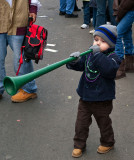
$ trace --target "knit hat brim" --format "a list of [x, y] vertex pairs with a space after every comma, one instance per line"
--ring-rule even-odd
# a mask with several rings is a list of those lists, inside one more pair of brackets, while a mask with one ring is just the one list
[[95, 38], [95, 36], [99, 36], [105, 40], [110, 46], [110, 47], [114, 47], [116, 43], [117, 33], [117, 31], [116, 26], [110, 25], [103, 25], [99, 27], [98, 28], [93, 35]]

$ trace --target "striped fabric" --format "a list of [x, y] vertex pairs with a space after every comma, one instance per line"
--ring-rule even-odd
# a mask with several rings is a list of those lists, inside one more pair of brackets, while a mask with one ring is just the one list
[[115, 45], [116, 43], [116, 37], [111, 31], [104, 27], [100, 27], [95, 31], [103, 32], [102, 33], [106, 35], [104, 36], [107, 36]]

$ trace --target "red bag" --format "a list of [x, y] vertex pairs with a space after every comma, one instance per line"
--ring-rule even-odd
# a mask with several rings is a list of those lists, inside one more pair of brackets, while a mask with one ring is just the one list
[[[26, 62], [29, 62], [31, 60], [35, 60], [35, 64], [36, 62], [38, 65], [39, 60], [42, 60], [43, 58], [43, 52], [45, 47], [47, 43], [47, 39], [48, 33], [47, 29], [44, 28], [44, 27], [34, 24], [33, 23], [30, 19], [29, 22], [29, 26], [27, 27], [27, 31], [25, 36], [24, 39], [23, 44], [21, 48], [21, 56], [19, 61], [20, 63], [18, 70], [16, 74], [17, 75], [18, 75], [21, 65], [23, 62], [23, 57]], [[22, 55], [22, 53], [24, 50], [24, 55]]]

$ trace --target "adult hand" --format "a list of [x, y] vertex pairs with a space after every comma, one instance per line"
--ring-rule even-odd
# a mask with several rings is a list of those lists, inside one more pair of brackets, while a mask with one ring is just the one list
[[100, 47], [97, 45], [93, 45], [95, 46], [90, 46], [92, 47], [88, 48], [93, 50], [93, 54], [99, 52], [100, 52]]
[[29, 13], [29, 17], [32, 17], [33, 19], [33, 24], [36, 20], [36, 14], [34, 13]]

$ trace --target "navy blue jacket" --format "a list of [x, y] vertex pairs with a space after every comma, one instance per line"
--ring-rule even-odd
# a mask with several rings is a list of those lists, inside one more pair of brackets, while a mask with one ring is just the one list
[[83, 73], [80, 79], [79, 84], [77, 90], [78, 95], [85, 101], [102, 101], [111, 100], [115, 99], [115, 81], [116, 73], [118, 69], [121, 62], [117, 55], [114, 52], [114, 48], [109, 48], [109, 49], [102, 53], [103, 52], [99, 52], [94, 54], [91, 53], [85, 56], [82, 56], [79, 61], [75, 62], [77, 63], [71, 62], [66, 65], [68, 69], [72, 69], [78, 71], [83, 71]]

